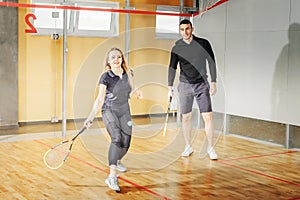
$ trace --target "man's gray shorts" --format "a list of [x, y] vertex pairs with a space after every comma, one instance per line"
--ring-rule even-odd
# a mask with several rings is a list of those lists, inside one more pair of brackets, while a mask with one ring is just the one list
[[181, 82], [179, 82], [178, 87], [179, 96], [180, 104], [180, 110], [182, 114], [186, 114], [192, 111], [193, 102], [195, 97], [197, 103], [201, 113], [206, 112], [212, 112], [212, 107], [210, 93], [210, 87], [208, 83], [209, 82], [197, 83], [193, 84]]

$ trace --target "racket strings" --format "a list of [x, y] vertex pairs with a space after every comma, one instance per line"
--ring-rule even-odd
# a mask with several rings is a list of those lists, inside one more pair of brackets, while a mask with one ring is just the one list
[[51, 169], [57, 169], [62, 166], [68, 157], [70, 153], [74, 142], [77, 137], [84, 132], [87, 128], [88, 127], [83, 126], [74, 137], [70, 140], [66, 140], [59, 144], [54, 146], [45, 153], [43, 159], [46, 166]]
[[44, 157], [44, 161], [47, 167], [51, 168], [52, 169], [57, 169], [61, 166], [62, 166], [67, 157], [68, 157], [69, 153], [69, 147], [68, 143], [64, 143], [48, 150], [45, 154]]

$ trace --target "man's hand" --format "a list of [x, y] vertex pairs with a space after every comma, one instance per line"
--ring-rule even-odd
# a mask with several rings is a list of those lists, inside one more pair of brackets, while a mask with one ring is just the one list
[[168, 99], [171, 99], [169, 98], [174, 96], [174, 91], [173, 86], [169, 86], [168, 89]]
[[210, 88], [210, 93], [212, 96], [216, 94], [217, 90], [216, 86], [216, 82], [212, 82]]
[[86, 119], [84, 123], [84, 125], [87, 129], [91, 126], [93, 122], [91, 120], [87, 119]]

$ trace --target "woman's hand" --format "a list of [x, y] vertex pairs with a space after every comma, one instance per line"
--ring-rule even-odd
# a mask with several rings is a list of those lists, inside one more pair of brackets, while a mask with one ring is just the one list
[[136, 90], [136, 92], [135, 93], [138, 99], [142, 99], [143, 97], [142, 92], [140, 90]]

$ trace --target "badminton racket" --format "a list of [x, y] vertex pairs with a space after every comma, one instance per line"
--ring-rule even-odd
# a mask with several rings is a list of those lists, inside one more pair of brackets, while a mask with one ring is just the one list
[[60, 143], [53, 146], [44, 154], [44, 162], [47, 167], [51, 169], [57, 169], [61, 167], [67, 159], [69, 156], [73, 146], [73, 144], [77, 137], [84, 132], [87, 129], [84, 125], [79, 131], [71, 140], [65, 140]]
[[170, 96], [168, 104], [168, 108], [166, 116], [165, 124], [164, 125], [163, 136], [167, 135], [166, 134], [167, 127], [169, 114], [172, 100], [172, 96]]

